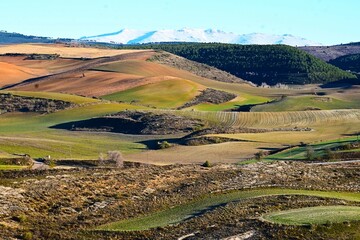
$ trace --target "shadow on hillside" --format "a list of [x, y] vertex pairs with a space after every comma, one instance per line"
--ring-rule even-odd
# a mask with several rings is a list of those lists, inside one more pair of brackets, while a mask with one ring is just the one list
[[147, 140], [136, 142], [137, 143], [143, 144], [150, 150], [158, 150], [159, 148], [159, 143], [163, 141], [166, 141], [171, 144], [179, 144], [181, 138], [165, 138], [163, 139], [153, 139]]
[[324, 84], [319, 87], [323, 88], [337, 88], [348, 89], [354, 86], [355, 85], [360, 85], [360, 78], [356, 78], [354, 79], [345, 79], [333, 82], [331, 82]]

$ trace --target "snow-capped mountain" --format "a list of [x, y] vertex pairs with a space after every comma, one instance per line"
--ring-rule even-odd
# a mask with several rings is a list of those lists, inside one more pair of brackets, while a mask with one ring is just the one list
[[294, 46], [318, 46], [322, 44], [299, 37], [288, 34], [280, 35], [262, 34], [264, 33], [237, 34], [224, 32], [219, 30], [207, 29], [200, 29], [185, 28], [178, 30], [168, 30], [146, 31], [127, 29], [123, 29], [117, 32], [112, 33], [80, 38], [81, 40], [112, 43], [125, 44], [135, 44], [157, 42], [214, 42], [225, 43], [248, 44], [284, 44]]

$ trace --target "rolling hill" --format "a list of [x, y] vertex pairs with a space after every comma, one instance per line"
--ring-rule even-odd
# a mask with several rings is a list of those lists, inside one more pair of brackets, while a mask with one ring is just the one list
[[347, 55], [355, 54], [359, 54], [360, 52], [360, 44], [358, 43], [352, 43], [348, 44], [344, 44], [331, 46], [308, 46], [300, 47], [300, 49], [305, 51], [312, 55], [321, 59], [328, 62], [329, 61], [333, 59]]
[[357, 78], [355, 75], [348, 73], [313, 56], [303, 51], [293, 47], [282, 45], [246, 45], [224, 44], [211, 43], [207, 44], [189, 43], [181, 43], [177, 44], [153, 44], [137, 46], [126, 46], [121, 48], [143, 48], [160, 49], [186, 58], [195, 61], [209, 65], [230, 73], [240, 78], [251, 81], [257, 84], [264, 82], [268, 84], [275, 85], [276, 83], [295, 84], [325, 83], [345, 79]]
[[9, 63], [4, 62], [0, 62], [0, 87], [5, 87], [5, 86], [20, 82], [27, 79], [36, 77], [47, 74], [47, 71], [43, 69], [33, 69], [25, 67], [19, 66]]
[[358, 54], [352, 54], [343, 56], [330, 60], [329, 63], [338, 67], [344, 70], [348, 70], [353, 72], [360, 73], [360, 53]]

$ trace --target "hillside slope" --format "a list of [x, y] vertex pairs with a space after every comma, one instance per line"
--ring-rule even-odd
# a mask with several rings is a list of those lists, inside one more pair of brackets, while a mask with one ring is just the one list
[[202, 63], [195, 62], [179, 56], [165, 52], [160, 52], [151, 57], [149, 60], [150, 61], [158, 63], [172, 67], [182, 70], [190, 72], [198, 76], [205, 78], [223, 82], [238, 83], [244, 83], [245, 81], [233, 75], [221, 70]]
[[25, 67], [19, 66], [9, 63], [4, 62], [0, 62], [0, 87], [3, 87], [12, 84], [20, 82], [29, 78], [37, 77], [43, 75], [47, 73], [47, 71], [42, 69], [33, 69]]
[[197, 62], [204, 63], [223, 70], [243, 79], [249, 80], [260, 85], [263, 81], [269, 84], [283, 83], [290, 84], [301, 84], [324, 83], [336, 81], [343, 79], [356, 78], [355, 76], [325, 62], [303, 51], [293, 47], [282, 45], [250, 45], [218, 44], [214, 43], [208, 44], [185, 43], [181, 44], [153, 44], [137, 46], [127, 46], [123, 48], [144, 48], [161, 49]]
[[360, 73], [360, 54], [350, 54], [352, 55], [347, 55], [330, 60], [329, 63], [334, 65], [344, 70], [348, 70], [354, 72]]
[[343, 56], [353, 54], [359, 54], [360, 52], [360, 44], [356, 43], [351, 43], [353, 44], [349, 44], [330, 46], [308, 46], [300, 47], [300, 49], [305, 51], [312, 55], [321, 59], [325, 61], [327, 61]]

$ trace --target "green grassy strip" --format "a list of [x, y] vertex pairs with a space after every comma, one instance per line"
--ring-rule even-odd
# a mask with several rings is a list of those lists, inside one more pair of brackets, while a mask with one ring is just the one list
[[263, 105], [256, 106], [252, 108], [252, 111], [257, 112], [269, 112], [292, 111], [303, 111], [307, 109], [315, 108], [323, 110], [340, 109], [360, 108], [360, 102], [356, 101], [350, 102], [334, 98], [329, 97], [313, 96], [303, 96], [299, 97], [297, 96], [295, 97], [288, 97], [283, 100]]
[[360, 207], [352, 206], [344, 206], [341, 205], [337, 206], [325, 206], [309, 207], [297, 209], [293, 209], [285, 211], [275, 212], [268, 214], [264, 215], [263, 218], [268, 221], [281, 224], [290, 225], [301, 225], [324, 224], [329, 222], [334, 223], [338, 223], [348, 221], [356, 221], [360, 220]]
[[[355, 142], [359, 140], [357, 136], [351, 136], [353, 137], [348, 137], [340, 139], [333, 140], [317, 143], [312, 144], [310, 145], [314, 150], [314, 157], [318, 157], [324, 155], [326, 149], [338, 147], [346, 144]], [[296, 147], [280, 152], [276, 154], [270, 155], [263, 159], [270, 160], [306, 160], [306, 146], [302, 146], [300, 147]]]
[[28, 166], [11, 165], [10, 165], [0, 165], [0, 170], [17, 170], [22, 169], [28, 167]]
[[209, 195], [199, 200], [186, 204], [181, 205], [158, 212], [153, 213], [148, 215], [130, 219], [123, 220], [111, 223], [98, 227], [97, 230], [122, 231], [146, 230], [152, 228], [164, 226], [171, 224], [175, 224], [185, 220], [190, 217], [202, 214], [205, 211], [210, 210], [218, 206], [243, 199], [253, 198], [257, 197], [279, 195], [302, 195], [332, 198], [341, 199], [360, 202], [360, 193], [340, 192], [330, 192], [307, 190], [279, 189], [273, 188], [275, 189], [263, 189], [244, 191], [236, 191], [225, 194], [217, 194]]
[[22, 91], [0, 91], [0, 93], [9, 93], [15, 95], [27, 97], [42, 98], [49, 99], [67, 101], [65, 102], [70, 102], [78, 104], [90, 103], [99, 102], [99, 101], [100, 100], [91, 98], [74, 95], [68, 94], [59, 93], [51, 92], [42, 92]]

